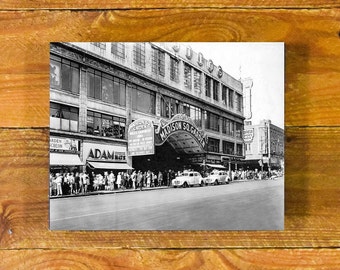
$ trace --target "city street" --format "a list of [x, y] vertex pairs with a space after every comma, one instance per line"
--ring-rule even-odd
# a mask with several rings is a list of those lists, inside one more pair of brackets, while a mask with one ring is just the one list
[[227, 185], [185, 188], [174, 188], [155, 190], [117, 193], [52, 199], [50, 201], [50, 229], [55, 230], [278, 230], [283, 229], [284, 215], [284, 181], [281, 177], [274, 180], [249, 181], [245, 182], [234, 182]]

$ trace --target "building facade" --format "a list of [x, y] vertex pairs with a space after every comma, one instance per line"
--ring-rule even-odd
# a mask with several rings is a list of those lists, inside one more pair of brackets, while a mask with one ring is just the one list
[[245, 126], [244, 134], [245, 150], [246, 158], [244, 163], [244, 167], [254, 168], [275, 169], [284, 169], [284, 130], [272, 124], [270, 120], [262, 120], [259, 124], [255, 125], [250, 124]]
[[[205, 59], [202, 53], [195, 52], [184, 43], [114, 43], [93, 42], [89, 43], [51, 43], [50, 50], [50, 137], [51, 167], [70, 166], [80, 166], [79, 169], [96, 169], [127, 170], [132, 168], [141, 169], [166, 169], [199, 166], [219, 167], [228, 165], [232, 166], [245, 157], [243, 137], [244, 124], [243, 97], [243, 86], [241, 82], [224, 72], [221, 66], [214, 64], [212, 60]], [[156, 131], [175, 119], [190, 123], [192, 133], [183, 131], [170, 134], [164, 144], [156, 146], [153, 154], [146, 156], [128, 156], [128, 132], [130, 124], [139, 119], [145, 119], [152, 122]], [[204, 137], [204, 148], [199, 144], [198, 135]]]

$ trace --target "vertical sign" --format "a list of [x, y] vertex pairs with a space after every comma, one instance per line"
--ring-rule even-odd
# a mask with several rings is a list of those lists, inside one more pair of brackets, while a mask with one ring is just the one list
[[130, 124], [128, 131], [128, 156], [136, 156], [149, 155], [153, 155], [155, 146], [154, 143], [154, 127], [152, 121], [145, 119], [139, 119]]

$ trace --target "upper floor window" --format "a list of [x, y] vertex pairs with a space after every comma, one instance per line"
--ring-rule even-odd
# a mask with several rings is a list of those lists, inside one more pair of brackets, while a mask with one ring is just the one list
[[235, 123], [235, 132], [236, 138], [242, 139], [243, 137], [243, 124], [237, 123]]
[[79, 64], [53, 55], [51, 55], [50, 66], [50, 86], [57, 89], [69, 92], [76, 94], [79, 94], [80, 74], [80, 69]]
[[206, 111], [205, 114], [205, 125], [206, 129], [209, 129], [215, 131], [219, 131], [219, 116], [215, 114], [208, 111]]
[[124, 43], [116, 42], [111, 44], [111, 53], [116, 56], [123, 59], [125, 58], [125, 45]]
[[195, 106], [189, 104], [183, 103], [183, 113], [187, 115], [187, 116], [191, 118], [197, 127], [202, 127], [202, 112], [201, 108], [199, 108]]
[[150, 114], [155, 114], [155, 106], [156, 108], [155, 99], [155, 92], [149, 90], [135, 85], [132, 85], [132, 107], [134, 110]]
[[223, 141], [222, 150], [223, 148], [223, 153], [226, 154], [234, 155], [234, 143], [226, 141]]
[[234, 135], [234, 122], [231, 120], [224, 118], [222, 118], [222, 133], [224, 133], [225, 134], [233, 137]]
[[67, 131], [78, 132], [79, 112], [78, 108], [73, 107], [59, 104], [55, 103], [50, 103], [50, 128], [54, 129]]
[[92, 42], [90, 43], [91, 45], [91, 49], [100, 54], [101, 55], [105, 55], [106, 45], [106, 43], [102, 42]]
[[110, 137], [114, 138], [125, 139], [125, 133], [126, 119], [121, 117], [104, 114], [99, 113], [91, 111], [87, 111], [87, 134], [95, 135], [99, 136]]
[[205, 94], [207, 97], [211, 97], [211, 83], [212, 79], [208, 76], [206, 76], [205, 79]]
[[161, 116], [166, 118], [170, 118], [172, 117], [179, 112], [179, 101], [175, 99], [165, 96], [162, 95], [161, 98]]
[[163, 76], [165, 75], [165, 53], [155, 48], [152, 48], [152, 72], [155, 74]]
[[134, 58], [133, 56], [134, 61], [134, 65], [135, 64], [139, 66], [144, 68], [145, 66], [145, 43], [135, 43], [134, 45], [133, 52]]
[[226, 106], [227, 102], [228, 88], [224, 85], [222, 85], [222, 100], [223, 104], [225, 104]]
[[219, 85], [218, 81], [214, 80], [213, 81], [213, 99], [217, 101], [219, 100]]
[[178, 64], [179, 66], [178, 60], [172, 57], [170, 57], [170, 79], [173, 81], [178, 82], [179, 80], [179, 71]]
[[194, 70], [194, 90], [197, 90], [195, 91], [201, 92], [201, 81], [202, 73], [199, 71], [195, 69]]
[[217, 152], [217, 153], [219, 152], [219, 148], [220, 140], [212, 138], [209, 137], [208, 140], [208, 151], [211, 152]]
[[188, 89], [192, 89], [192, 77], [191, 66], [187, 64], [184, 64], [184, 86]]
[[228, 105], [230, 108], [234, 108], [234, 91], [230, 89], [227, 90], [229, 90], [228, 93]]
[[118, 78], [102, 72], [91, 69], [88, 69], [87, 75], [88, 77], [88, 97], [94, 98], [108, 103], [115, 104], [122, 106], [126, 106], [126, 84], [124, 80]]
[[242, 95], [241, 95], [237, 93], [236, 94], [236, 107], [237, 111], [242, 112]]
[[243, 145], [241, 144], [236, 144], [236, 155], [242, 156], [243, 154]]

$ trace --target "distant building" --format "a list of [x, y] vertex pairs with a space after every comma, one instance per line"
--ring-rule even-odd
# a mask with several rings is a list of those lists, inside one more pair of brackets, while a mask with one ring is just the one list
[[[244, 124], [243, 99], [243, 87], [242, 82], [225, 73], [222, 68], [184, 44], [176, 43], [117, 43], [89, 42], [87, 43], [52, 43], [50, 49], [50, 135], [51, 166], [60, 169], [60, 166], [80, 166], [84, 169], [97, 170], [125, 170], [133, 168], [140, 169], [163, 169], [206, 166], [219, 167], [230, 164], [235, 164], [245, 157], [243, 137]], [[176, 120], [189, 123], [191, 130], [175, 130], [162, 145], [156, 145], [153, 153], [146, 156], [128, 155], [129, 127], [133, 122], [140, 119], [146, 119], [152, 122], [156, 131], [161, 126]]]
[[284, 130], [272, 124], [270, 120], [262, 120], [258, 125], [252, 125], [249, 121], [245, 123], [244, 137], [246, 158], [243, 166], [246, 170], [247, 167], [252, 169], [256, 168], [260, 169], [262, 164], [264, 169], [284, 169]]

